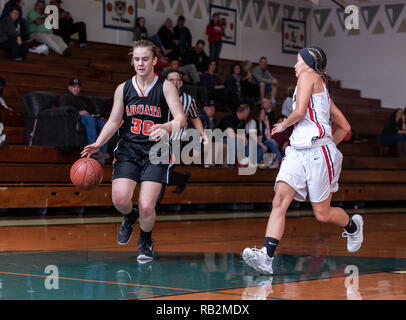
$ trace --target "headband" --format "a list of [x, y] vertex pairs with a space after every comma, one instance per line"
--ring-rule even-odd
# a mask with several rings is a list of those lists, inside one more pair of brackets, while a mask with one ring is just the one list
[[308, 49], [307, 48], [303, 48], [299, 53], [302, 58], [307, 65], [316, 71], [316, 63], [312, 55], [310, 54]]

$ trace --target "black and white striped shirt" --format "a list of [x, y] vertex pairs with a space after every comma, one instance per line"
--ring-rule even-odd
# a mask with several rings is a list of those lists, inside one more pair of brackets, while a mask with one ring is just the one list
[[197, 106], [195, 98], [188, 94], [184, 92], [180, 94], [180, 98], [186, 119], [186, 123], [185, 127], [180, 130], [181, 131], [176, 132], [171, 136], [171, 140], [177, 140], [181, 138], [184, 132], [187, 128], [187, 123], [189, 118], [195, 119], [199, 116], [199, 112]]

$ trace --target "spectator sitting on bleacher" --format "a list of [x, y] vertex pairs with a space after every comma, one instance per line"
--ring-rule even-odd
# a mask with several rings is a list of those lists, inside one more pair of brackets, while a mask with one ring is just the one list
[[394, 111], [388, 122], [385, 126], [382, 132], [381, 139], [380, 137], [381, 145], [385, 148], [396, 144], [397, 156], [406, 157], [406, 131], [405, 116], [401, 108]]
[[171, 59], [178, 59], [179, 57], [179, 45], [178, 47], [179, 42], [180, 41], [175, 38], [173, 27], [173, 23], [172, 21], [169, 17], [165, 22], [163, 26], [158, 30], [158, 35], [162, 44], [164, 50], [164, 54]]
[[69, 47], [72, 43], [71, 35], [78, 33], [79, 37], [79, 48], [87, 48], [87, 37], [86, 24], [83, 22], [74, 22], [74, 21], [70, 13], [65, 10], [61, 7], [62, 0], [51, 0], [49, 4], [54, 5], [59, 8], [59, 29], [53, 29], [53, 33], [63, 38], [64, 41]]
[[[229, 154], [228, 159], [233, 162], [227, 164], [232, 167], [235, 162], [237, 151], [237, 147], [238, 139], [243, 140], [244, 149], [247, 145], [248, 141], [246, 137], [245, 132], [246, 121], [250, 113], [250, 106], [247, 104], [242, 104], [237, 108], [236, 112], [225, 116], [220, 122], [219, 127], [222, 131], [226, 133], [228, 138], [224, 138], [223, 141], [226, 145], [227, 141], [235, 142], [235, 154], [230, 154], [230, 150], [228, 148], [227, 153]], [[242, 129], [244, 133], [243, 135], [237, 135], [239, 129]], [[225, 161], [227, 160], [223, 159]]]
[[[1, 77], [0, 78], [0, 105], [6, 109], [7, 110], [12, 111], [13, 109], [7, 106], [6, 102], [5, 101], [2, 96], [3, 92], [3, 90], [6, 84], [5, 80]], [[0, 147], [4, 145], [6, 141], [6, 134], [3, 134], [4, 125], [0, 121]]]
[[[81, 83], [78, 78], [74, 78], [69, 82], [68, 87], [68, 91], [61, 95], [58, 102], [58, 107], [67, 106], [71, 106], [77, 109], [79, 113], [81, 123], [85, 126], [88, 144], [94, 143], [97, 139], [98, 135], [101, 131], [105, 124], [104, 120], [99, 119], [100, 115], [94, 114], [94, 112], [80, 96], [81, 88]], [[101, 147], [99, 151], [92, 156], [97, 160], [103, 165], [105, 160], [109, 158], [109, 154], [107, 152], [107, 143]]]
[[174, 28], [174, 36], [177, 41], [178, 39], [178, 43], [179, 53], [180, 57], [183, 57], [186, 52], [191, 48], [192, 42], [192, 36], [190, 31], [185, 25], [185, 17], [183, 16], [179, 16], [177, 21], [177, 25]]
[[249, 103], [249, 101], [245, 101], [243, 97], [242, 86], [242, 67], [240, 63], [236, 62], [231, 65], [230, 71], [230, 75], [226, 79], [224, 83], [226, 90], [226, 95], [225, 99], [227, 107], [228, 105], [232, 110], [236, 110], [238, 106], [242, 103]]
[[48, 29], [45, 25], [45, 21], [47, 16], [44, 12], [45, 10], [45, 4], [43, 0], [39, 0], [35, 3], [35, 7], [29, 12], [27, 17], [28, 31], [31, 39], [35, 40], [48, 46], [52, 50], [61, 55], [66, 56], [71, 55], [71, 48], [69, 48], [61, 37], [53, 33], [52, 28]]
[[156, 52], [157, 62], [155, 66], [154, 67], [154, 71], [159, 75], [161, 75], [162, 71], [170, 66], [170, 63], [168, 58], [164, 56], [161, 45], [157, 44], [156, 45]]
[[242, 91], [244, 92], [244, 96], [251, 101], [250, 103], [251, 105], [253, 101], [257, 101], [259, 98], [259, 92], [255, 81], [252, 75], [253, 63], [249, 61], [245, 61], [242, 65]]
[[3, 92], [3, 91], [6, 85], [6, 81], [1, 77], [0, 78], [0, 105], [7, 110], [12, 111], [13, 111], [13, 109], [7, 105], [3, 97], [2, 98]]
[[293, 110], [292, 106], [293, 102], [293, 98], [295, 87], [291, 86], [287, 88], [287, 96], [284, 101], [282, 105], [282, 109], [281, 111], [282, 115], [286, 117], [287, 118]]
[[261, 102], [262, 108], [264, 108], [267, 120], [269, 121], [271, 127], [272, 126], [277, 122], [277, 120], [274, 111], [273, 112], [272, 107], [271, 100], [268, 98], [263, 98]]
[[224, 103], [225, 99], [225, 86], [221, 82], [219, 75], [215, 72], [217, 67], [217, 63], [215, 60], [211, 60], [209, 64], [208, 70], [200, 76], [200, 80], [201, 84], [207, 88], [208, 94], [209, 99]]
[[209, 57], [207, 55], [204, 50], [205, 44], [204, 40], [199, 39], [201, 40], [198, 40], [195, 46], [187, 51], [183, 57], [182, 60], [185, 65], [190, 64], [194, 64], [200, 75], [207, 70], [209, 61]]
[[216, 112], [215, 102], [212, 99], [204, 104], [204, 106], [199, 115], [200, 118], [203, 126], [203, 129], [208, 129], [213, 130], [217, 128], [215, 111]]
[[[269, 121], [266, 117], [265, 109], [260, 108], [247, 123], [246, 128], [248, 134], [250, 130], [256, 130], [257, 134], [256, 140], [257, 146], [257, 162], [258, 164], [262, 163], [263, 157], [266, 152], [275, 154], [278, 161], [278, 167], [282, 159], [282, 158], [277, 142], [271, 138], [271, 129]], [[249, 146], [246, 146], [246, 154], [248, 157], [248, 150]]]
[[16, 5], [10, 9], [9, 15], [0, 20], [0, 48], [10, 50], [13, 61], [22, 61], [26, 58], [28, 51], [28, 47], [24, 45], [21, 35], [20, 30], [21, 29], [19, 24], [18, 19], [20, 15], [20, 11], [18, 9]]
[[[226, 151], [223, 141], [219, 142], [212, 138], [212, 144], [204, 147], [206, 148], [211, 147], [211, 156], [212, 154], [211, 163], [209, 159], [210, 153], [205, 151], [204, 167], [208, 168], [217, 164], [223, 164], [226, 157], [225, 151]], [[205, 102], [203, 108], [200, 113], [199, 117], [202, 123], [204, 130], [210, 130], [213, 134], [213, 130], [218, 128], [217, 122], [215, 101], [210, 100]], [[223, 161], [220, 160], [222, 156]]]
[[268, 92], [271, 92], [271, 101], [273, 106], [277, 105], [275, 99], [279, 82], [278, 80], [271, 75], [267, 68], [268, 66], [268, 62], [266, 57], [261, 57], [259, 61], [259, 65], [255, 66], [252, 71], [252, 75], [257, 84], [259, 88], [260, 100], [262, 100], [266, 96]]
[[176, 58], [171, 60], [170, 63], [169, 67], [164, 68], [162, 72], [162, 76], [166, 77], [166, 75], [169, 69], [171, 69], [179, 71], [183, 73], [183, 79], [184, 83], [188, 84], [199, 85], [200, 83], [200, 77], [195, 65], [191, 64], [183, 65], [182, 66], [180, 60]]
[[26, 21], [23, 17], [23, 14], [22, 7], [24, 4], [24, 0], [9, 0], [5, 5], [3, 9], [2, 15], [0, 17], [0, 21], [4, 18], [9, 16], [12, 8], [16, 6], [19, 12], [19, 17], [17, 21], [18, 24], [20, 28], [20, 31], [21, 37], [23, 41], [27, 41], [29, 37], [28, 36]]
[[134, 31], [134, 41], [145, 40], [149, 39], [148, 38], [148, 32], [145, 26], [146, 24], [146, 19], [143, 17], [138, 17], [136, 21], [136, 25]]

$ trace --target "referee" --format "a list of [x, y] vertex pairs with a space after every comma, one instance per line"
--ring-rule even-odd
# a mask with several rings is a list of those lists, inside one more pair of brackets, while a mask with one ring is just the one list
[[[184, 92], [180, 92], [183, 85], [183, 79], [182, 81], [183, 74], [177, 70], [171, 69], [166, 72], [166, 80], [170, 81], [175, 86], [178, 91], [180, 100], [183, 108], [186, 119], [186, 125], [180, 130], [174, 133], [171, 137], [171, 141], [180, 140], [185, 132], [187, 128], [187, 123], [190, 118], [194, 127], [199, 131], [200, 135], [200, 142], [204, 144], [208, 144], [208, 137], [205, 135], [203, 125], [199, 117], [199, 112], [195, 98]], [[169, 179], [168, 185], [176, 185], [176, 188], [174, 192], [179, 194], [183, 192], [186, 186], [186, 184], [191, 174], [187, 170], [183, 173], [174, 172], [173, 170], [174, 166], [170, 166]], [[157, 201], [157, 205], [159, 204], [164, 194], [165, 190], [165, 185], [163, 185], [162, 189]]]

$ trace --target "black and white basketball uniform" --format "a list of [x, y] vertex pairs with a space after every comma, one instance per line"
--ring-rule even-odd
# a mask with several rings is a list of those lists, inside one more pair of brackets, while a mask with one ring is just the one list
[[[305, 201], [308, 193], [311, 202], [321, 202], [327, 199], [331, 192], [336, 192], [338, 189], [338, 181], [341, 170], [343, 156], [332, 140], [332, 130], [329, 123], [330, 117], [330, 97], [325, 83], [323, 82], [324, 91], [316, 94], [312, 94], [309, 101], [305, 117], [296, 123], [290, 138], [290, 146], [286, 148], [285, 156], [282, 160], [281, 166], [275, 182], [275, 190], [278, 181], [284, 181], [297, 191], [294, 200], [301, 201]], [[293, 110], [296, 108], [296, 101], [297, 87], [296, 87], [292, 104]]]
[[170, 111], [165, 98], [163, 90], [164, 79], [155, 74], [153, 81], [146, 91], [142, 92], [137, 84], [136, 75], [125, 82], [123, 90], [124, 109], [122, 123], [118, 131], [118, 134], [120, 138], [114, 151], [113, 174], [112, 179], [123, 178], [127, 178], [135, 181], [139, 183], [143, 181], [151, 181], [166, 184], [168, 180], [169, 171], [170, 147], [159, 149], [163, 152], [167, 151], [168, 154], [158, 154], [163, 159], [168, 159], [162, 163], [156, 164], [151, 162], [150, 154], [151, 148], [158, 142], [150, 140], [151, 128], [154, 124], [163, 124], [169, 121], [170, 117]]

